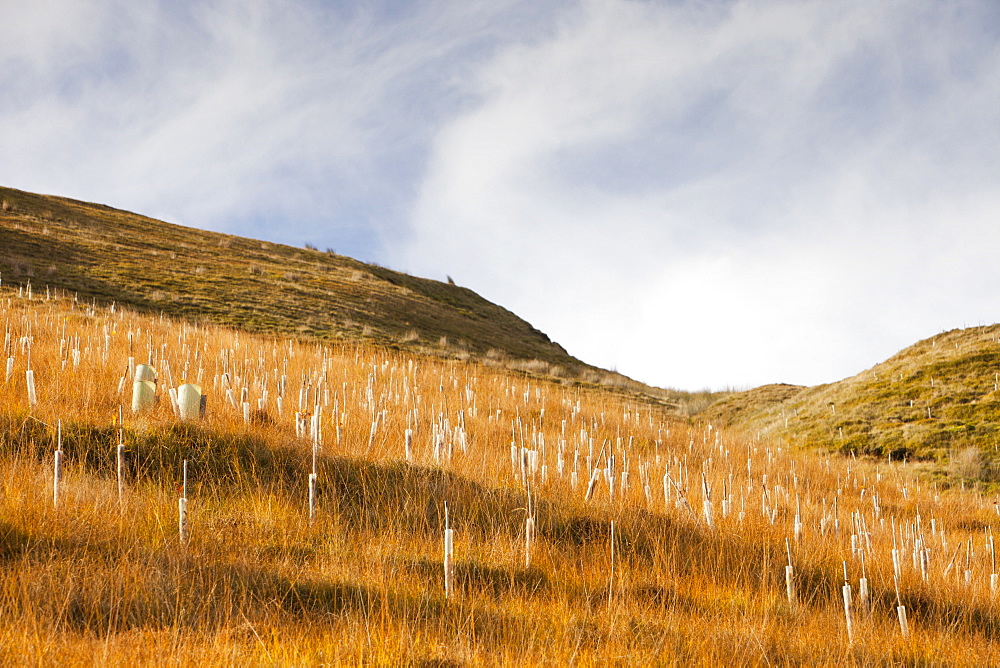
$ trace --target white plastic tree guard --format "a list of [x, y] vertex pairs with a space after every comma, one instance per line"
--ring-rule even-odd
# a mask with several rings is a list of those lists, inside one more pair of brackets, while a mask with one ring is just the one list
[[204, 416], [207, 395], [204, 395], [200, 386], [192, 383], [188, 383], [180, 386], [177, 390], [178, 415], [181, 420], [194, 420], [199, 419]]
[[154, 367], [144, 364], [136, 366], [135, 373], [135, 379], [133, 384], [132, 405], [133, 412], [139, 412], [150, 408], [155, 404], [156, 392], [156, 373]]

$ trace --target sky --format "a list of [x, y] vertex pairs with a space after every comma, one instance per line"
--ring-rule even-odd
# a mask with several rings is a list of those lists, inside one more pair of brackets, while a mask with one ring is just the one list
[[428, 278], [454, 280], [517, 313], [581, 359], [654, 385], [692, 390], [743, 388], [778, 382], [814, 385], [852, 376], [919, 340], [945, 330], [996, 322], [1000, 297], [1000, 4], [992, 0], [676, 0], [341, 2], [299, 0], [0, 0], [0, 185], [98, 202], [185, 225], [301, 246], [305, 243]]

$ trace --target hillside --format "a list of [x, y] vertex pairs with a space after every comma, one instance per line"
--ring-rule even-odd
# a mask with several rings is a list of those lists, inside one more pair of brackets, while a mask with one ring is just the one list
[[127, 304], [141, 311], [206, 320], [251, 331], [296, 334], [327, 340], [364, 340], [384, 345], [452, 357], [515, 359], [543, 370], [576, 374], [590, 367], [567, 354], [563, 348], [513, 313], [488, 301], [467, 288], [412, 276], [329, 252], [259, 241], [180, 226], [100, 205], [0, 188], [0, 272], [5, 283], [32, 284], [37, 292], [49, 287], [65, 290], [88, 302]]
[[932, 461], [958, 477], [997, 480], [997, 448], [1000, 437], [1000, 393], [997, 386], [1000, 369], [1000, 324], [945, 332], [915, 344], [869, 370], [835, 383], [808, 388], [789, 386], [767, 386], [730, 396], [709, 407], [698, 418], [716, 424], [778, 435], [798, 445], [896, 460], [905, 458]]
[[4, 284], [65, 291], [86, 302], [126, 305], [140, 311], [215, 323], [254, 332], [280, 333], [324, 341], [359, 341], [414, 353], [501, 366], [542, 377], [555, 377], [644, 396], [685, 414], [712, 400], [712, 394], [651, 387], [620, 374], [586, 364], [518, 316], [469, 289], [448, 283], [417, 277], [327, 251], [295, 247], [180, 226], [105, 206], [0, 187], [0, 279]]
[[[991, 526], [997, 519], [991, 504], [969, 490], [940, 490], [913, 477], [913, 468], [796, 451], [770, 439], [690, 425], [653, 405], [607, 391], [530, 378], [503, 368], [412, 355], [378, 346], [263, 335], [101, 307], [0, 287], [4, 372], [0, 377], [0, 659], [3, 665], [860, 665], [998, 665], [1000, 652]], [[148, 386], [160, 400], [134, 412], [132, 362], [153, 364], [160, 384]], [[184, 381], [197, 383], [208, 393], [205, 414], [182, 418], [171, 399]], [[853, 617], [844, 621], [844, 579], [854, 588]]]

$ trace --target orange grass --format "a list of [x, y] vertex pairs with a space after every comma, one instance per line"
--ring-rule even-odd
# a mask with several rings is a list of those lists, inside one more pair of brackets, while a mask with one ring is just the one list
[[[6, 333], [1, 368], [13, 356], [14, 374], [0, 385], [0, 656], [4, 663], [316, 664], [320, 663], [549, 664], [618, 662], [641, 665], [952, 663], [978, 666], [1000, 661], [994, 641], [1000, 630], [985, 531], [999, 519], [991, 499], [955, 490], [937, 492], [905, 468], [790, 451], [781, 443], [672, 420], [657, 406], [467, 363], [415, 358], [375, 348], [311, 344], [44, 299], [0, 291], [0, 325]], [[131, 350], [135, 363], [152, 363], [159, 371], [161, 400], [151, 412], [133, 415], [129, 409], [131, 380], [117, 390]], [[859, 523], [873, 608], [866, 614], [855, 597], [854, 643], [847, 642], [840, 590], [844, 560], [856, 598], [862, 558], [850, 546]], [[295, 434], [302, 388], [310, 392], [302, 410], [320, 414], [318, 515], [310, 525], [306, 500], [313, 440]], [[183, 380], [199, 383], [209, 395], [207, 416], [196, 423], [179, 423], [166, 396], [168, 362], [174, 387]], [[456, 534], [454, 596], [444, 597], [442, 560], [445, 502]], [[190, 543], [177, 539], [177, 488], [183, 459], [189, 460]], [[900, 598], [908, 613], [911, 636], [899, 632], [892, 564], [893, 529], [903, 556]], [[126, 493], [118, 499], [115, 458], [118, 407], [125, 405]], [[55, 425], [62, 420], [65, 465], [58, 509], [51, 504]], [[602, 475], [590, 500], [584, 499], [592, 468], [615, 456], [615, 496]], [[221, 377], [227, 371], [238, 403], [245, 387], [253, 420], [226, 400]], [[790, 539], [797, 600], [790, 606], [785, 594], [786, 539]], [[531, 507], [537, 526], [530, 567], [525, 568], [525, 520]], [[25, 383], [29, 347], [39, 404], [29, 408]], [[929, 550], [925, 580], [911, 553], [921, 534]], [[522, 475], [523, 448], [538, 451], [538, 469]], [[704, 519], [702, 473], [711, 490], [712, 527]], [[404, 431], [414, 429], [414, 462], [404, 462]], [[792, 530], [797, 507], [803, 528], [797, 541]], [[434, 429], [446, 434], [435, 457]], [[665, 499], [664, 472], [675, 484]], [[283, 411], [276, 407], [284, 375]], [[579, 482], [570, 483], [576, 457]], [[566, 468], [556, 470], [561, 447]], [[610, 539], [615, 526], [613, 571]]]

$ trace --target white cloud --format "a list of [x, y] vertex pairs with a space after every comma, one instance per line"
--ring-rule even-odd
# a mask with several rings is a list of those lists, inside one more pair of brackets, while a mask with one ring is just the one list
[[[98, 2], [86, 7], [68, 0], [48, 0], [43, 4], [23, 3], [4, 30], [23, 37], [0, 48], [0, 87], [21, 92], [0, 103], [0, 183], [96, 200], [199, 226], [299, 242], [309, 240], [368, 255], [378, 255], [378, 235], [400, 229], [399, 212], [409, 199], [429, 136], [442, 112], [458, 103], [449, 79], [508, 33], [524, 29], [505, 2], [433, 3], [414, 8], [335, 7], [322, 3], [268, 0], [183, 3], [149, 0]], [[354, 249], [337, 245], [346, 237]]]
[[0, 184], [94, 200], [193, 225], [298, 244], [307, 241], [441, 279], [446, 273], [517, 312], [581, 357], [657, 384], [689, 387], [830, 381], [855, 372], [942, 328], [989, 320], [1000, 273], [990, 255], [999, 238], [995, 156], [1000, 154], [1000, 6], [988, 0], [650, 2], [615, 0], [335, 5], [307, 0], [175, 2], [164, 0], [40, 0], [4, 8], [4, 38], [0, 47]]
[[987, 255], [997, 208], [991, 168], [1000, 145], [998, 50], [980, 27], [995, 11], [985, 2], [964, 2], [960, 11], [932, 2], [853, 3], [795, 2], [656, 5], [610, 0], [585, 3], [549, 41], [509, 48], [474, 74], [480, 103], [439, 132], [414, 218], [415, 234], [402, 262], [423, 273], [447, 273], [515, 310], [583, 358], [651, 382], [684, 387], [827, 382], [856, 372], [921, 337], [961, 323], [963, 314], [983, 315], [990, 295], [967, 284], [971, 272], [993, 287], [1000, 277]]

